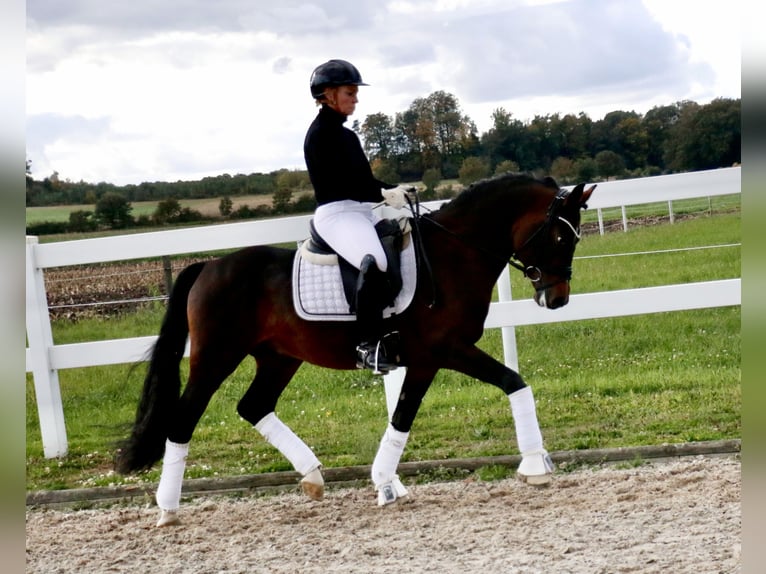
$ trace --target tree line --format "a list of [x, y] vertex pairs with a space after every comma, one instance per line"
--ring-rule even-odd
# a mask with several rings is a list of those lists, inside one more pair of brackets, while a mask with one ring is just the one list
[[451, 94], [439, 91], [413, 102], [409, 109], [392, 117], [381, 113], [370, 115], [357, 127], [376, 172], [382, 179], [405, 180], [456, 179], [463, 183], [504, 171], [518, 171], [552, 175], [560, 184], [701, 170], [733, 165], [741, 161], [741, 103], [739, 99], [717, 99], [704, 106], [688, 100], [653, 108], [644, 115], [635, 112], [612, 111], [596, 122], [583, 113], [577, 114], [536, 116], [525, 123], [501, 107], [493, 111], [491, 129], [480, 135], [471, 119], [461, 112], [457, 99]]
[[[351, 124], [360, 137], [377, 178], [391, 183], [422, 181], [424, 199], [455, 194], [451, 186], [439, 185], [445, 180], [456, 180], [462, 185], [502, 172], [517, 171], [553, 176], [562, 186], [581, 181], [588, 182], [726, 167], [741, 162], [741, 100], [720, 98], [703, 105], [688, 100], [653, 108], [643, 115], [632, 111], [612, 111], [596, 122], [585, 113], [540, 115], [523, 122], [502, 107], [492, 111], [492, 127], [480, 135], [473, 120], [463, 113], [456, 96], [439, 90], [426, 97], [414, 100], [408, 109], [390, 116], [379, 112]], [[307, 172], [299, 170], [206, 177], [198, 181], [152, 182], [121, 186], [103, 182], [95, 184], [62, 180], [57, 172], [39, 182], [30, 176], [30, 163], [27, 159], [26, 206], [95, 204], [96, 212], [78, 214], [72, 226], [106, 227], [191, 222], [199, 215], [177, 203], [179, 199], [219, 197], [221, 218], [247, 218], [313, 210], [315, 205]], [[227, 209], [227, 198], [255, 194], [272, 195], [272, 207]], [[131, 220], [128, 205], [134, 201], [170, 201], [145, 221]], [[123, 213], [115, 221], [103, 211]], [[115, 205], [125, 203], [119, 210]]]

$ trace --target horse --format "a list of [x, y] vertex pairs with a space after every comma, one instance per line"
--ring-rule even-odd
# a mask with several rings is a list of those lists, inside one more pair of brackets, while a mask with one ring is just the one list
[[[398, 400], [384, 432], [370, 474], [382, 507], [409, 495], [396, 473], [410, 430], [424, 396], [439, 369], [451, 369], [500, 388], [509, 398], [521, 459], [516, 475], [535, 486], [549, 482], [554, 467], [543, 445], [532, 391], [520, 375], [478, 348], [495, 283], [508, 264], [520, 270], [533, 286], [535, 303], [553, 310], [568, 304], [573, 255], [580, 236], [580, 213], [596, 187], [578, 184], [570, 191], [560, 188], [552, 177], [537, 178], [527, 174], [507, 174], [475, 182], [439, 208], [420, 214], [419, 204], [409, 204], [418, 256], [417, 280], [411, 303], [402, 312], [385, 319], [389, 331], [399, 331], [400, 363], [406, 370]], [[215, 391], [249, 354], [256, 360], [255, 377], [237, 405], [237, 412], [289, 460], [301, 476], [302, 491], [312, 499], [321, 499], [325, 491], [320, 462], [311, 449], [274, 413], [279, 397], [303, 362], [338, 370], [357, 369], [355, 348], [358, 342], [355, 321], [307, 321], [296, 314], [291, 290], [295, 249], [253, 245], [209, 261], [192, 263], [180, 272], [172, 289], [156, 343], [153, 347], [130, 436], [117, 446], [114, 469], [123, 474], [149, 469], [163, 458], [160, 479], [155, 496], [161, 514], [156, 526], [177, 524], [185, 462], [194, 430]], [[179, 368], [188, 338], [190, 342], [189, 373], [182, 393]]]

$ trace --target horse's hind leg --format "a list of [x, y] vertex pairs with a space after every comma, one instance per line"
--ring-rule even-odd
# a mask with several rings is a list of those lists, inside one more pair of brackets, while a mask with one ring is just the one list
[[156, 526], [167, 526], [179, 523], [177, 512], [180, 504], [182, 485], [191, 436], [199, 420], [207, 407], [212, 396], [222, 383], [234, 370], [244, 357], [244, 353], [235, 355], [231, 350], [225, 352], [207, 348], [197, 350], [193, 349], [190, 364], [189, 378], [170, 425], [166, 442], [160, 479], [155, 498], [162, 512]]
[[320, 469], [321, 463], [310, 448], [282, 421], [276, 416], [275, 409], [279, 397], [303, 361], [273, 353], [259, 353], [256, 357], [257, 367], [256, 376], [245, 394], [240, 401], [237, 408], [240, 415], [254, 426], [268, 442], [283, 454], [303, 477], [301, 484], [304, 493], [314, 500], [322, 499], [324, 492], [324, 482]]

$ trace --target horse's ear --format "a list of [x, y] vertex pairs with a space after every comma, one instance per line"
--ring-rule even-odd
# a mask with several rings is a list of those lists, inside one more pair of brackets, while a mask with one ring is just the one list
[[587, 209], [587, 203], [596, 187], [595, 183], [585, 191], [585, 183], [580, 183], [567, 195], [566, 204], [569, 207]]

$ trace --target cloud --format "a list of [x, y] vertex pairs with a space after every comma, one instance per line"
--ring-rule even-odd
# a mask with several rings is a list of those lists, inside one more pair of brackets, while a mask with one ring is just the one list
[[[683, 99], [708, 100], [721, 95], [738, 97], [738, 85], [729, 93], [720, 93], [720, 72], [708, 62], [722, 50], [700, 51], [700, 44], [715, 34], [699, 26], [690, 37], [680, 33], [688, 19], [677, 18], [670, 28], [658, 3], [627, 0], [618, 2], [587, 0], [357, 0], [351, 7], [347, 0], [256, 2], [249, 0], [177, 0], [161, 3], [145, 0], [105, 4], [97, 0], [29, 0], [27, 7], [27, 73], [28, 155], [42, 178], [57, 169], [63, 178], [106, 180], [119, 183], [158, 179], [188, 179], [203, 174], [249, 172], [303, 167], [302, 144], [306, 128], [316, 112], [308, 90], [308, 77], [315, 66], [333, 57], [352, 60], [370, 86], [361, 89], [356, 121], [379, 111], [392, 116], [407, 109], [414, 100], [440, 89], [453, 94], [481, 131], [486, 130], [493, 109], [502, 106], [522, 120], [537, 114], [588, 112], [595, 120], [610, 110], [630, 108], [640, 112]], [[716, 27], [730, 34], [737, 27]], [[719, 22], [727, 14], [715, 12]]]

